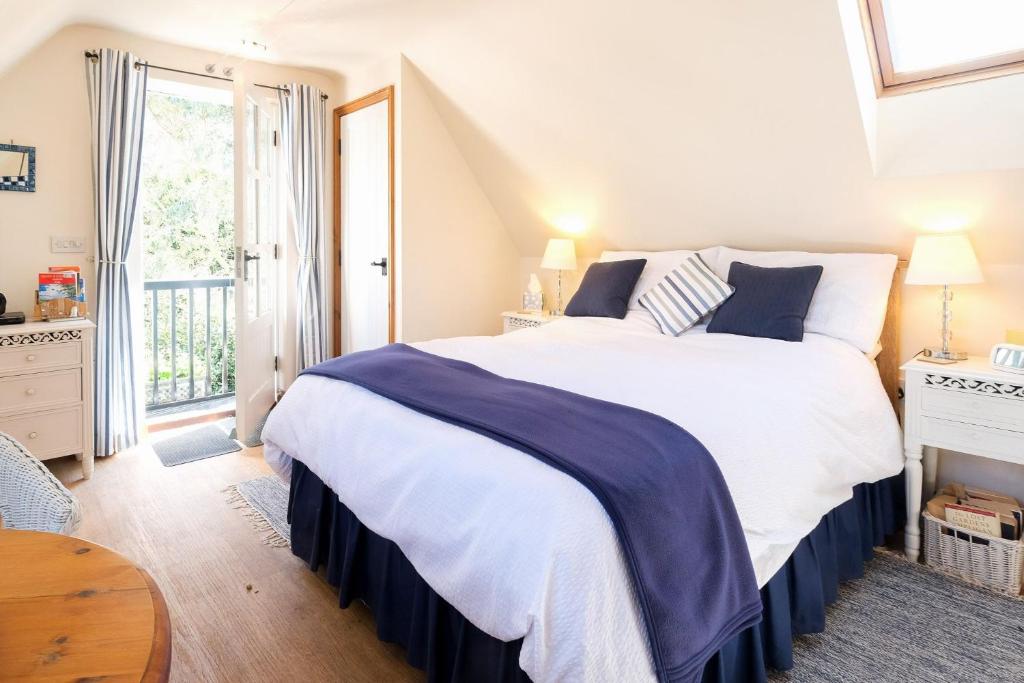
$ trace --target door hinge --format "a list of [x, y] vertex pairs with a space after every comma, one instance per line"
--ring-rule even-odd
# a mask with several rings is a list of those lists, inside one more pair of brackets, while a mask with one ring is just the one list
[[337, 144], [337, 152], [340, 157], [342, 153], [342, 144], [341, 139], [338, 139]]
[[273, 246], [273, 257], [275, 260], [280, 258], [279, 253], [279, 245], [280, 244], [276, 243]]
[[276, 354], [274, 357], [274, 370], [277, 371], [279, 370], [279, 358]]
[[272, 144], [274, 147], [278, 146], [278, 131], [274, 129], [272, 139]]

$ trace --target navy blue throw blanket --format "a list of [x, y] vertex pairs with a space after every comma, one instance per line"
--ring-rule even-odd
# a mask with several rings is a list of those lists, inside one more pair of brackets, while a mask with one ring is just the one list
[[524, 452], [568, 474], [587, 487], [605, 508], [616, 530], [635, 588], [658, 677], [663, 682], [689, 682], [699, 679], [705, 662], [735, 635], [760, 621], [762, 604], [742, 529], [728, 490], [715, 461], [699, 441], [674, 423], [648, 412], [538, 384], [504, 378], [468, 363], [436, 356], [400, 343], [374, 350], [342, 356], [307, 369], [303, 372], [352, 383], [424, 414], [483, 435]]

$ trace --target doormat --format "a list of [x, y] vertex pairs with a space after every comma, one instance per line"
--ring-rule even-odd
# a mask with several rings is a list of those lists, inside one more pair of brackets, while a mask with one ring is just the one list
[[152, 448], [161, 461], [163, 465], [169, 467], [234, 452], [241, 450], [241, 446], [216, 425], [206, 425], [152, 443]]

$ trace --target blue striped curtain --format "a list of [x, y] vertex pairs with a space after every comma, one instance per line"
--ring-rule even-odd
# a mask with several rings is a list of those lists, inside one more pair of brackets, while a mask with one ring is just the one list
[[310, 86], [293, 83], [280, 86], [287, 91], [279, 91], [281, 117], [282, 143], [287, 179], [293, 212], [298, 260], [296, 310], [297, 328], [297, 369], [301, 370], [324, 360], [327, 355], [327, 326], [326, 295], [322, 273], [325, 244], [324, 200], [325, 136], [326, 103], [320, 90]]
[[95, 449], [96, 455], [109, 455], [136, 444], [139, 437], [136, 392], [135, 355], [132, 340], [132, 321], [127, 261], [133, 233], [138, 196], [147, 71], [144, 67], [136, 67], [137, 58], [132, 53], [102, 48], [86, 60], [86, 68], [91, 122], [92, 166], [97, 272], [95, 302], [96, 325]]

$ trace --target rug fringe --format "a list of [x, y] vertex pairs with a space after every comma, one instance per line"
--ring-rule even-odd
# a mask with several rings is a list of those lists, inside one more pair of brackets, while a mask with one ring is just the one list
[[256, 508], [251, 505], [240, 492], [237, 485], [231, 485], [221, 491], [228, 494], [226, 502], [234, 509], [241, 511], [242, 515], [249, 520], [251, 526], [255, 531], [264, 533], [262, 544], [272, 547], [290, 547], [290, 542], [275, 530], [267, 518]]

